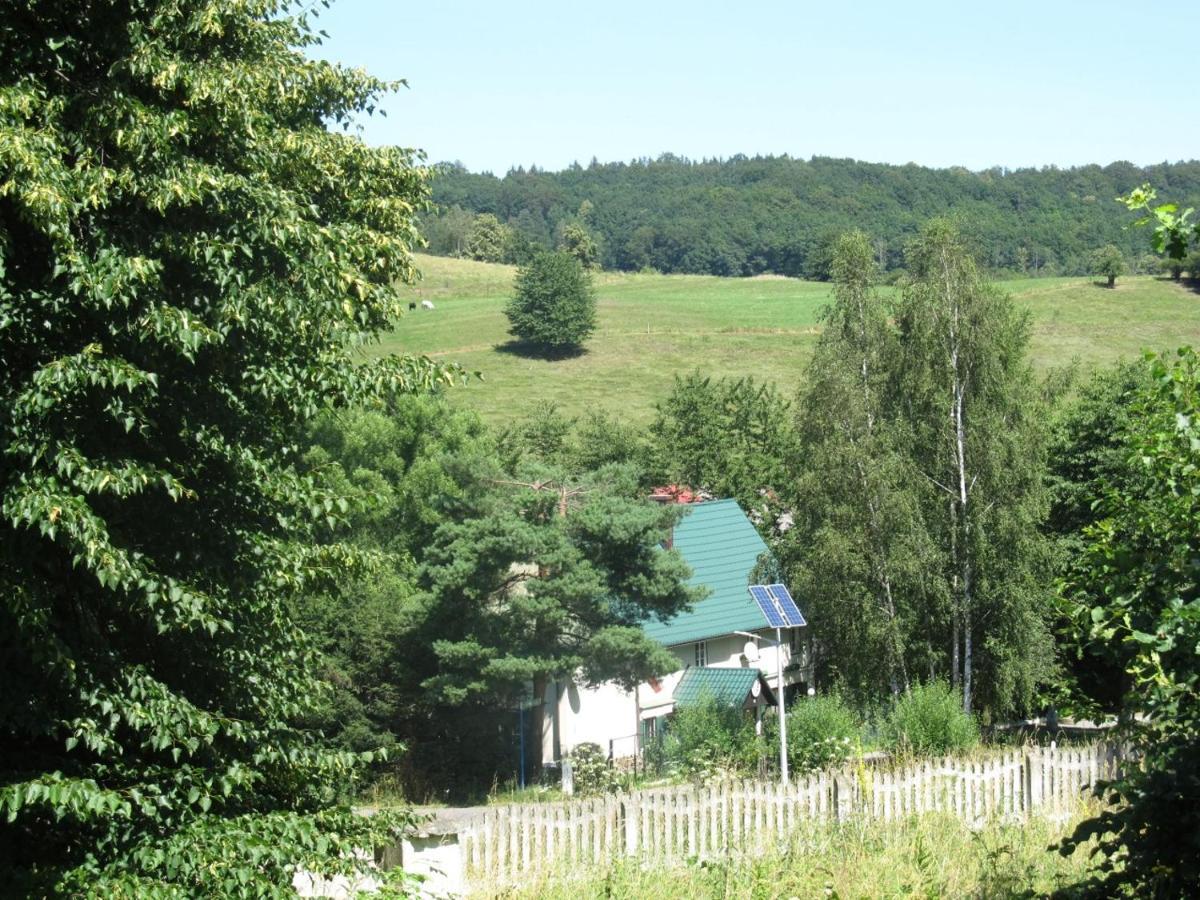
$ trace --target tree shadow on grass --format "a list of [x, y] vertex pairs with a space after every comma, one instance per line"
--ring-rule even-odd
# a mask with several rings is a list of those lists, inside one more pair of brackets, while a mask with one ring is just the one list
[[584, 346], [556, 347], [513, 339], [503, 343], [495, 345], [496, 352], [502, 353], [528, 359], [535, 359], [547, 361], [559, 361], [578, 358], [586, 355], [589, 351]]
[[1153, 275], [1154, 281], [1166, 284], [1174, 284], [1192, 292], [1200, 294], [1200, 277], [1194, 278], [1184, 275], [1180, 277], [1174, 277], [1169, 274]]
[[1193, 278], [1186, 275], [1176, 278], [1169, 275], [1157, 276], [1155, 280], [1164, 283], [1174, 284], [1194, 293], [1200, 294], [1200, 277]]

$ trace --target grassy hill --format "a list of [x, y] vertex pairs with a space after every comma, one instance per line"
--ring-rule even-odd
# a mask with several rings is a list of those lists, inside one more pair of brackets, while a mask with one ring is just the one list
[[[830, 285], [771, 276], [735, 279], [708, 276], [605, 273], [597, 277], [599, 325], [583, 356], [555, 361], [528, 358], [511, 352], [503, 306], [511, 291], [512, 267], [430, 256], [417, 257], [424, 281], [411, 290], [414, 300], [429, 299], [436, 309], [411, 312], [381, 348], [386, 351], [419, 353], [452, 360], [483, 373], [484, 379], [454, 393], [492, 422], [508, 421], [549, 400], [573, 415], [600, 408], [641, 424], [652, 419], [654, 403], [669, 392], [675, 374], [690, 371], [773, 380], [789, 395], [794, 391], [819, 331], [819, 313], [830, 297]], [[1200, 341], [1200, 295], [1176, 283], [1149, 277], [1130, 278], [1110, 290], [1087, 279], [1029, 279], [1003, 283], [1018, 303], [1032, 310], [1034, 326], [1032, 349], [1035, 365], [1042, 370], [1078, 359], [1085, 368], [1136, 355], [1144, 348], [1163, 349]]]

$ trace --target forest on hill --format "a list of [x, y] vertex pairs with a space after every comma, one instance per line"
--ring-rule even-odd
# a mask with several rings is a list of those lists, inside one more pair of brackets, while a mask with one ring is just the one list
[[947, 215], [956, 220], [982, 263], [992, 270], [1030, 275], [1087, 275], [1091, 253], [1105, 244], [1116, 244], [1139, 271], [1148, 266], [1144, 236], [1128, 230], [1128, 211], [1113, 199], [1149, 182], [1184, 205], [1200, 205], [1200, 160], [1140, 167], [1127, 162], [1067, 168], [965, 170], [861, 162], [848, 159], [738, 156], [697, 162], [667, 154], [654, 159], [572, 166], [562, 172], [517, 168], [500, 177], [469, 172], [460, 164], [442, 164], [432, 186], [436, 210], [425, 217], [422, 227], [432, 253], [520, 263], [537, 246], [581, 245], [603, 269], [725, 275], [779, 274], [827, 280], [833, 244], [838, 234], [857, 227], [872, 233], [877, 264], [888, 272], [904, 266], [904, 245], [930, 217]]

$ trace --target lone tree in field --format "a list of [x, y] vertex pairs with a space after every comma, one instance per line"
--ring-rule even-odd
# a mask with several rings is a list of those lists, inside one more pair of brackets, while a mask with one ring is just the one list
[[546, 252], [539, 254], [516, 273], [515, 293], [504, 310], [510, 322], [510, 333], [523, 341], [551, 354], [562, 355], [578, 351], [595, 329], [596, 303], [591, 277], [575, 257], [563, 252]]
[[352, 850], [395, 838], [396, 817], [375, 823], [334, 807], [362, 757], [329, 751], [295, 724], [323, 693], [312, 644], [291, 619], [295, 597], [358, 569], [353, 549], [313, 539], [345, 514], [346, 500], [297, 468], [297, 441], [305, 422], [325, 407], [384, 400], [386, 392], [417, 390], [446, 374], [428, 362], [394, 358], [363, 366], [350, 359], [350, 348], [391, 328], [402, 304], [393, 284], [412, 279], [413, 212], [426, 203], [428, 174], [408, 149], [367, 147], [358, 138], [325, 128], [372, 110], [389, 83], [304, 56], [315, 35], [283, 0], [64, 3], [24, 0], [0, 22], [0, 882], [21, 896], [287, 897], [296, 867], [329, 874], [357, 866]]
[[1126, 262], [1123, 253], [1114, 245], [1110, 244], [1093, 252], [1091, 259], [1091, 271], [1096, 274], [1107, 278], [1107, 286], [1113, 289], [1117, 277], [1126, 274], [1127, 270]]

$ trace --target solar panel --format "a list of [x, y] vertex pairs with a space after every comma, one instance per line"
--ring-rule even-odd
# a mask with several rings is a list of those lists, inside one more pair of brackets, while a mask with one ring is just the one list
[[749, 587], [749, 592], [759, 607], [770, 627], [783, 628], [806, 626], [806, 622], [785, 586], [780, 583], [770, 585], [753, 585]]
[[778, 628], [787, 627], [783, 619], [782, 614], [765, 586], [759, 585], [749, 586], [749, 591], [760, 609], [769, 625]]
[[789, 627], [801, 627], [806, 626], [807, 622], [784, 584], [773, 584], [768, 586], [768, 591], [773, 597], [781, 610], [783, 618], [787, 621]]

